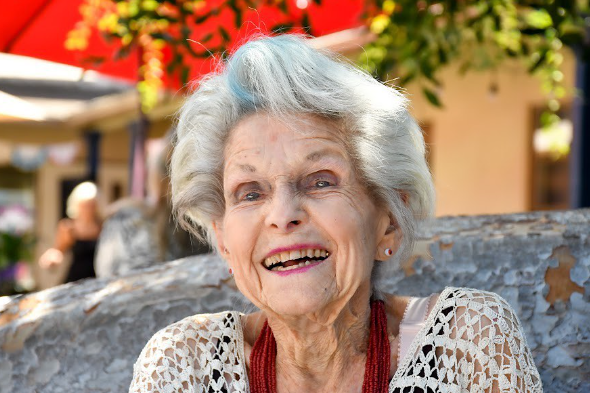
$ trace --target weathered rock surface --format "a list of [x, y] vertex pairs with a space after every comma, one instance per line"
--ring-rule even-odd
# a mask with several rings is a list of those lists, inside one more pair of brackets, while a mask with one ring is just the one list
[[[237, 291], [224, 263], [217, 256], [210, 255], [176, 261], [117, 279], [88, 280], [13, 299], [0, 308], [0, 393], [39, 392], [125, 392], [130, 382], [133, 364], [146, 341], [160, 328], [191, 314], [213, 312], [229, 309], [248, 310], [252, 307]], [[421, 231], [414, 258], [396, 269], [386, 284], [391, 291], [412, 295], [425, 295], [442, 290], [446, 286], [465, 286], [494, 291], [506, 298], [519, 315], [547, 392], [590, 391], [590, 209], [564, 212], [440, 218]]]

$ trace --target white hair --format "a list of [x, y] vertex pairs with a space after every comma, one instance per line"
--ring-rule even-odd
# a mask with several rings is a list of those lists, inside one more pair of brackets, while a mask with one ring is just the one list
[[94, 183], [86, 181], [79, 184], [75, 187], [68, 197], [66, 203], [66, 213], [69, 218], [74, 219], [78, 216], [79, 210], [79, 202], [95, 199], [97, 198], [98, 192], [97, 186]]
[[403, 235], [396, 259], [403, 260], [411, 254], [417, 221], [432, 216], [434, 202], [434, 189], [431, 175], [425, 160], [425, 147], [421, 130], [407, 110], [408, 100], [398, 91], [381, 83], [351, 64], [338, 60], [335, 55], [314, 50], [302, 36], [282, 35], [258, 38], [243, 45], [221, 65], [217, 72], [204, 78], [180, 110], [174, 151], [171, 160], [171, 180], [173, 209], [181, 225], [199, 237], [198, 227], [202, 227], [211, 245], [217, 247], [211, 222], [223, 217], [225, 206], [222, 175], [225, 145], [231, 131], [239, 121], [249, 115], [263, 112], [281, 119], [304, 114], [315, 115], [341, 123], [356, 168], [370, 193], [387, 206]]

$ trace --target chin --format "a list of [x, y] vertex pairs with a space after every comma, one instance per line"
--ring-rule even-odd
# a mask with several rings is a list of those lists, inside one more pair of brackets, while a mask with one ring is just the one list
[[333, 296], [334, 292], [332, 286], [328, 287], [324, 286], [316, 286], [313, 288], [290, 288], [284, 285], [277, 294], [268, 299], [267, 307], [275, 313], [282, 316], [295, 317], [318, 313], [322, 313], [333, 300]]

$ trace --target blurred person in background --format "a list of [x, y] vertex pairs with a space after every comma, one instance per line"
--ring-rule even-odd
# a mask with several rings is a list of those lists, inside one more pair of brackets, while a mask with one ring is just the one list
[[119, 276], [131, 271], [190, 256], [210, 252], [209, 246], [201, 242], [176, 226], [172, 218], [167, 164], [171, 149], [171, 131], [161, 142], [152, 144], [153, 149], [148, 152], [147, 170], [148, 174], [147, 189], [148, 197], [143, 201], [129, 198], [118, 201], [111, 205], [99, 239], [95, 263], [97, 277], [106, 277]]
[[71, 282], [90, 277], [95, 277], [94, 260], [97, 240], [101, 231], [101, 220], [99, 215], [97, 198], [98, 194], [97, 186], [91, 182], [83, 182], [75, 187], [67, 199], [66, 213], [68, 217], [59, 221], [54, 246], [43, 253], [39, 260], [39, 265], [45, 269], [56, 268], [65, 262], [65, 253], [72, 252], [72, 262], [64, 282]]

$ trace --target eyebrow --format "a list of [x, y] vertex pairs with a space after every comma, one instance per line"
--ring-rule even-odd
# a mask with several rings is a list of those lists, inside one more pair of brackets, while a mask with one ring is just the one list
[[254, 166], [247, 164], [238, 164], [238, 165], [243, 171], [252, 173], [256, 172], [256, 168]]
[[326, 156], [331, 156], [339, 158], [343, 158], [341, 154], [332, 149], [328, 148], [326, 148], [311, 153], [306, 156], [306, 160], [309, 161], [316, 162], [320, 160], [322, 158]]

